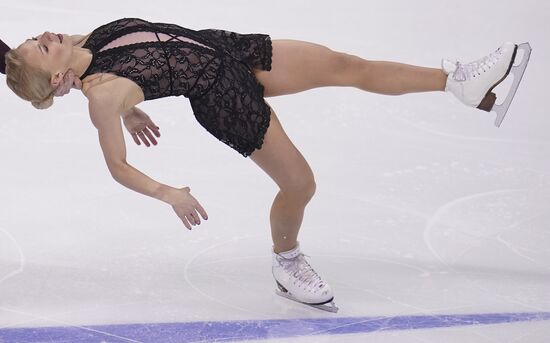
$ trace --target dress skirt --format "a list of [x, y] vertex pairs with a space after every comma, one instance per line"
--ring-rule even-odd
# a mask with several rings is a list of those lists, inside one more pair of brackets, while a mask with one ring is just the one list
[[233, 32], [209, 29], [198, 31], [202, 38], [223, 52], [221, 65], [216, 76], [216, 80], [208, 90], [199, 96], [189, 99], [195, 116], [199, 123], [209, 132], [219, 140], [231, 147], [245, 157], [247, 157], [262, 146], [265, 134], [269, 126], [271, 109], [264, 99], [264, 87], [259, 83], [254, 74], [253, 69], [271, 71], [272, 51], [272, 44], [269, 36], [262, 34], [240, 34]]

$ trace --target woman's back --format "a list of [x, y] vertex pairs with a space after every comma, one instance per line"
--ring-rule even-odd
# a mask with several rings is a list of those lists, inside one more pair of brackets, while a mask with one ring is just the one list
[[81, 77], [82, 80], [92, 74], [105, 73], [112, 74], [129, 79], [138, 85], [142, 89], [144, 101], [167, 96], [179, 96], [194, 97], [199, 96], [210, 87], [215, 80], [215, 76], [222, 63], [221, 52], [197, 32], [171, 24], [157, 24], [134, 18], [125, 18], [103, 25], [92, 32], [82, 47], [91, 50], [93, 57], [92, 61], [87, 69]]

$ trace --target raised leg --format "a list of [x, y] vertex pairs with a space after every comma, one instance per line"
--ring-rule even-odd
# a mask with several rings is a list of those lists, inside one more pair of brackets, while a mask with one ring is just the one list
[[255, 70], [256, 77], [265, 86], [265, 97], [291, 94], [318, 87], [335, 86], [353, 87], [375, 93], [390, 95], [397, 95], [415, 92], [443, 91], [445, 87], [447, 76], [441, 69], [421, 67], [399, 63], [382, 61], [371, 61], [345, 53], [334, 51], [324, 46], [312, 43], [292, 40], [273, 40], [272, 71]]
[[280, 189], [275, 198], [272, 206], [270, 216], [271, 230], [275, 253], [292, 250], [296, 246], [298, 233], [303, 219], [305, 207], [315, 193], [315, 182], [313, 173], [306, 160], [290, 140], [284, 131], [275, 113], [272, 111], [270, 125], [265, 135], [262, 148], [253, 152], [249, 157], [274, 180]]

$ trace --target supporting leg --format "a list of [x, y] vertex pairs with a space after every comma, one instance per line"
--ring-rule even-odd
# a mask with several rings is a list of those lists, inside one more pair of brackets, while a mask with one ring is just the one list
[[251, 154], [250, 158], [276, 182], [280, 189], [275, 198], [272, 206], [270, 216], [271, 230], [275, 252], [287, 251], [292, 249], [296, 246], [298, 233], [303, 219], [305, 207], [315, 193], [315, 182], [313, 173], [305, 159], [287, 136], [274, 112], [272, 112], [270, 125], [264, 139], [263, 147]]
[[276, 196], [272, 205], [270, 214], [271, 232], [274, 245], [274, 249], [275, 253], [292, 250], [296, 246], [298, 233], [302, 223], [305, 209], [307, 203], [311, 197], [304, 194], [292, 194], [279, 191]]

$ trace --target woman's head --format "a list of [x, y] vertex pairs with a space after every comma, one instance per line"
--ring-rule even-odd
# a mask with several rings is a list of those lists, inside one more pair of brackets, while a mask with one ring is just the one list
[[10, 50], [5, 56], [7, 84], [17, 95], [23, 99], [31, 102], [34, 107], [41, 109], [50, 107], [53, 103], [54, 92], [57, 87], [63, 80], [63, 75], [69, 68], [72, 55], [72, 45], [68, 36], [56, 35], [49, 32], [46, 32], [36, 38], [28, 39], [22, 44], [18, 48]]

